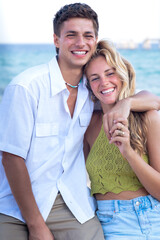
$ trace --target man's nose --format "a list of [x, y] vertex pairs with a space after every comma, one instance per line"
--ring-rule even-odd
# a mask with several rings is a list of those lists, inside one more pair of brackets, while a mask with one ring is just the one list
[[76, 44], [81, 47], [83, 47], [85, 44], [83, 36], [78, 36], [77, 39]]

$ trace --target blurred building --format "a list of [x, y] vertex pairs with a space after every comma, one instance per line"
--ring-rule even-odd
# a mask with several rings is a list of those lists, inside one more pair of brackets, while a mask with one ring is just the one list
[[143, 48], [146, 49], [160, 49], [160, 39], [145, 39], [142, 45]]
[[120, 49], [160, 49], [160, 39], [145, 39], [143, 42], [139, 43], [132, 41], [134, 40], [129, 40], [123, 41], [116, 43], [116, 47]]

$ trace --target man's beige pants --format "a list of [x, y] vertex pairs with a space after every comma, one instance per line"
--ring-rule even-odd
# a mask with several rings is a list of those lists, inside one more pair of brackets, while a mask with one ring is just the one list
[[[95, 217], [83, 224], [80, 224], [73, 215], [68, 208], [64, 202], [60, 194], [58, 194], [52, 209], [47, 219], [46, 223], [52, 233], [53, 233], [55, 240], [104, 240], [103, 232], [100, 224], [97, 218], [98, 217]], [[6, 215], [0, 214], [0, 240], [28, 240], [28, 232], [26, 224], [12, 217]]]

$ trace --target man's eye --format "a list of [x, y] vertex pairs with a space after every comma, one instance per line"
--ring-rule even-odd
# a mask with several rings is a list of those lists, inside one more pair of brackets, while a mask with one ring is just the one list
[[74, 37], [76, 35], [72, 34], [68, 34], [67, 37]]
[[94, 37], [91, 35], [86, 35], [86, 38], [90, 38], [89, 39]]

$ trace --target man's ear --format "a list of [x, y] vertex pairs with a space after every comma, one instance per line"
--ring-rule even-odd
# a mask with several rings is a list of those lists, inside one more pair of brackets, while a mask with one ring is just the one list
[[96, 45], [98, 41], [98, 35], [96, 38]]
[[58, 48], [59, 48], [59, 38], [54, 32], [53, 36], [54, 42], [55, 47]]

